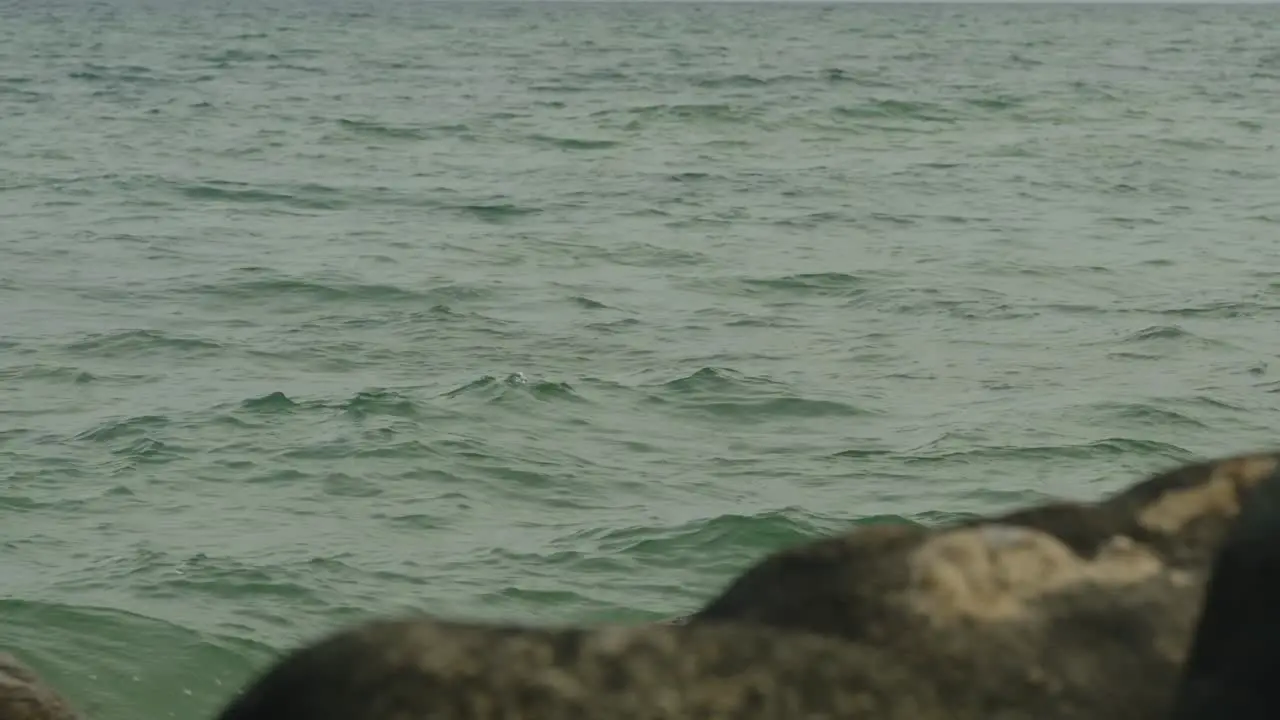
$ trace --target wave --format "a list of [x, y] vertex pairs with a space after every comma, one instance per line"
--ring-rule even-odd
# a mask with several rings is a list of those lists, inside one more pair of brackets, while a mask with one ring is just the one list
[[597, 150], [613, 148], [623, 144], [619, 141], [615, 140], [555, 137], [537, 134], [529, 136], [528, 139], [536, 143], [543, 144], [559, 149], [570, 150]]
[[501, 379], [491, 375], [485, 375], [464, 385], [443, 393], [442, 397], [453, 399], [458, 398], [480, 399], [485, 402], [501, 402], [525, 398], [546, 402], [587, 402], [569, 383], [540, 380], [531, 381], [522, 373], [512, 373]]
[[65, 350], [75, 354], [102, 357], [124, 357], [159, 352], [190, 357], [217, 355], [227, 349], [224, 344], [200, 337], [183, 336], [157, 330], [135, 329], [98, 333], [91, 333], [65, 345]]
[[457, 283], [441, 283], [427, 289], [408, 289], [391, 283], [366, 283], [355, 279], [332, 276], [322, 278], [289, 275], [266, 268], [250, 266], [238, 268], [211, 282], [199, 283], [176, 289], [174, 293], [251, 301], [261, 303], [287, 299], [302, 299], [310, 303], [322, 303], [346, 306], [355, 303], [392, 304], [416, 307], [427, 305], [438, 315], [447, 315], [451, 312], [445, 303], [490, 298], [492, 294], [487, 288]]
[[341, 118], [336, 121], [339, 128], [358, 136], [379, 139], [414, 141], [424, 141], [444, 137], [457, 137], [468, 138], [473, 137], [471, 127], [465, 124], [403, 125], [395, 125], [381, 122]]
[[844, 401], [803, 397], [784, 384], [765, 377], [752, 377], [727, 368], [705, 367], [687, 376], [662, 383], [649, 397], [650, 401], [671, 405], [686, 411], [702, 414], [762, 422], [778, 419], [833, 417], [857, 417], [872, 414], [872, 412]]
[[1051, 445], [989, 446], [960, 450], [932, 450], [936, 442], [903, 454], [901, 460], [905, 464], [965, 461], [980, 463], [1005, 460], [1033, 461], [1038, 462], [1065, 458], [1076, 459], [1088, 459], [1138, 457], [1159, 457], [1178, 462], [1187, 461], [1195, 457], [1191, 451], [1173, 444], [1143, 439], [1116, 437], [1080, 443], [1068, 443]]

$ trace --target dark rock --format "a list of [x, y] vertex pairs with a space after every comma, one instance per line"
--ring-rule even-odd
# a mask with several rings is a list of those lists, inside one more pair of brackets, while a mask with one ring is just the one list
[[567, 718], [775, 720], [818, 717], [846, 720], [1165, 720], [1199, 610], [1210, 562], [1254, 486], [1277, 469], [1277, 455], [1263, 454], [1195, 464], [1156, 476], [1096, 504], [1059, 503], [941, 529], [878, 525], [777, 553], [748, 571], [684, 624], [564, 629], [490, 626], [417, 618], [376, 622], [341, 632], [283, 658], [225, 710], [220, 720], [389, 720], [393, 718], [562, 720]]
[[[904, 626], [914, 626], [922, 616], [945, 622], [948, 617], [995, 620], [1031, 603], [1062, 610], [1059, 605], [1072, 595], [1121, 597], [1132, 583], [1164, 576], [1188, 598], [1200, 596], [1209, 564], [1250, 489], [1280, 466], [1280, 454], [1265, 453], [1207, 461], [1160, 473], [1098, 503], [1057, 503], [936, 529], [907, 525], [873, 526], [778, 552], [749, 569], [685, 622], [749, 621], [879, 643], [892, 643]], [[1179, 606], [1177, 612], [1195, 612], [1198, 608]]]
[[286, 657], [222, 712], [220, 720], [390, 720], [402, 718], [460, 719], [591, 719], [734, 718], [873, 717], [895, 720], [942, 718], [945, 706], [904, 667], [877, 652], [835, 639], [752, 626], [713, 625], [690, 627], [656, 625], [583, 629], [546, 629], [444, 622], [425, 617], [374, 622], [336, 634]]
[[1172, 720], [1262, 720], [1280, 717], [1280, 694], [1274, 684], [1280, 676], [1280, 474], [1259, 485], [1220, 549], [1209, 581], [1203, 608], [1177, 692]]

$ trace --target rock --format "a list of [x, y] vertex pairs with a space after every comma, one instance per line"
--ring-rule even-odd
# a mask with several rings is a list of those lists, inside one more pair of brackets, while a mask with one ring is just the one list
[[803, 718], [854, 720], [1167, 720], [1180, 667], [1197, 621], [1210, 562], [1255, 484], [1276, 473], [1280, 455], [1260, 454], [1200, 463], [1162, 473], [1098, 503], [1057, 503], [936, 530], [907, 525], [870, 527], [784, 551], [762, 560], [686, 621], [636, 627], [538, 628], [448, 622], [427, 617], [382, 620], [338, 633], [286, 656], [227, 707], [220, 720], [389, 720], [393, 718], [561, 720], [566, 718], [776, 720]]
[[1280, 467], [1280, 454], [1267, 453], [1224, 458], [1184, 466], [1156, 475], [1097, 503], [1055, 503], [936, 529], [907, 525], [873, 526], [777, 552], [746, 571], [688, 621], [743, 620], [879, 642], [893, 638], [906, 619], [924, 615], [940, 621], [946, 616], [994, 619], [1028, 603], [1053, 602], [1054, 598], [1115, 588], [1120, 593], [1132, 582], [1166, 574], [1197, 596], [1214, 554], [1250, 488]]
[[69, 703], [43, 681], [35, 672], [12, 655], [0, 652], [0, 720], [80, 720], [80, 716], [73, 710]]
[[1280, 477], [1273, 477], [1257, 487], [1218, 553], [1208, 585], [1201, 615], [1179, 683], [1172, 720], [1264, 720], [1280, 716], [1280, 695], [1273, 684], [1280, 675], [1280, 493]]
[[288, 656], [253, 684], [218, 717], [222, 720], [390, 720], [402, 718], [558, 720], [604, 718], [623, 720], [694, 718], [882, 718], [886, 720], [942, 720], [948, 707], [925, 687], [916, 687], [914, 675], [878, 653], [837, 639], [748, 625], [643, 626], [552, 629], [445, 622], [426, 617], [372, 622], [331, 636]]

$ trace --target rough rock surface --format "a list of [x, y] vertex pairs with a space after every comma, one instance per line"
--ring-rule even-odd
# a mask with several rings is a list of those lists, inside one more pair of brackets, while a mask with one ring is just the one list
[[746, 620], [876, 642], [890, 642], [913, 617], [925, 616], [936, 624], [966, 618], [972, 621], [1013, 620], [1041, 603], [1055, 614], [1065, 610], [1059, 605], [1074, 595], [1122, 597], [1132, 586], [1164, 577], [1171, 585], [1202, 593], [1205, 573], [1250, 488], [1280, 467], [1280, 453], [1260, 453], [1187, 465], [1154, 476], [1097, 503], [1056, 503], [936, 529], [909, 526], [874, 526], [778, 552], [748, 570], [687, 621]]
[[[1253, 720], [1276, 715], [1267, 685], [1280, 665], [1280, 523], [1280, 453], [1262, 453], [1197, 463], [1154, 476], [1097, 503], [1056, 503], [947, 527], [874, 526], [785, 550], [763, 559], [697, 612], [675, 623], [581, 628], [540, 628], [451, 622], [425, 616], [378, 620], [340, 631], [285, 655], [221, 710], [220, 720], [918, 720]], [[79, 720], [68, 705], [14, 657], [0, 654], [0, 720]]]
[[574, 629], [483, 626], [422, 617], [373, 623], [339, 633], [288, 656], [227, 708], [221, 720], [449, 718], [647, 718], [942, 720], [1164, 720], [1170, 716], [1174, 692], [1199, 614], [1210, 564], [1253, 488], [1266, 477], [1280, 484], [1280, 454], [1265, 453], [1199, 463], [1154, 476], [1101, 502], [1046, 505], [951, 527], [877, 526], [790, 549], [764, 559], [682, 624]]

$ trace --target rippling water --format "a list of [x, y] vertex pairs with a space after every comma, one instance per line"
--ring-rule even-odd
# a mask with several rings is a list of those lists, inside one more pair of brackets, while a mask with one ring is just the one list
[[545, 622], [649, 619], [689, 610], [763, 552], [865, 521], [937, 522], [1054, 497], [1095, 498], [1172, 462], [1275, 444], [1280, 230], [1280, 17], [1263, 7], [894, 6], [267, 2], [0, 1], [0, 473], [0, 645], [15, 647], [101, 720], [205, 715], [276, 650], [367, 614], [416, 607], [448, 616]]

